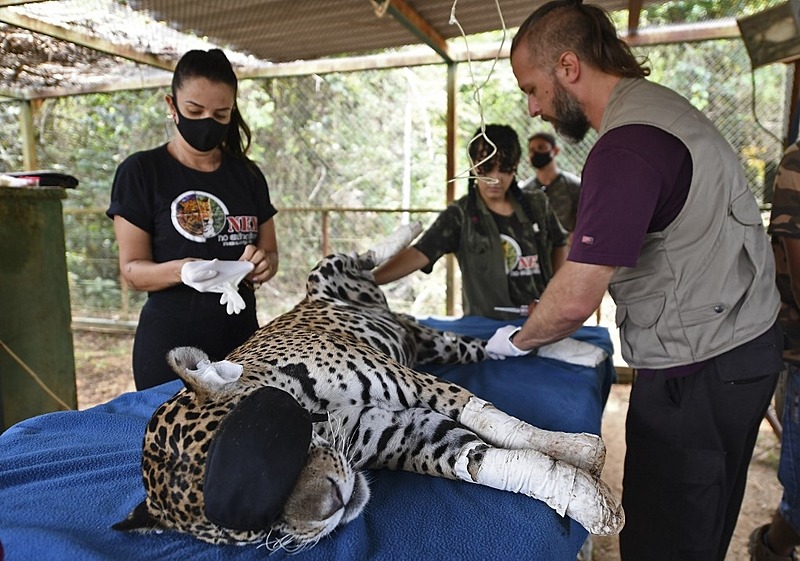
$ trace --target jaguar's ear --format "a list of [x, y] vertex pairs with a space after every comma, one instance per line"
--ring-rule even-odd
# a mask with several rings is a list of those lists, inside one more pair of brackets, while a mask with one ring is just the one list
[[240, 377], [243, 371], [243, 366], [233, 362], [225, 360], [211, 363], [206, 353], [194, 347], [178, 347], [171, 350], [167, 356], [167, 361], [188, 389], [196, 394], [199, 399], [204, 399], [207, 395], [225, 393], [231, 390]]
[[112, 529], [120, 531], [143, 533], [164, 529], [157, 520], [151, 516], [147, 508], [145, 500], [143, 501], [131, 511], [126, 518], [112, 526]]

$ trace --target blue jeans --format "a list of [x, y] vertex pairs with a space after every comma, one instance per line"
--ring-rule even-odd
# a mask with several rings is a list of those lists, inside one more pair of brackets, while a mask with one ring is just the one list
[[778, 472], [779, 479], [784, 488], [782, 497], [779, 507], [779, 511], [783, 518], [794, 530], [800, 534], [800, 365], [788, 363], [783, 417], [781, 421], [782, 425], [781, 454]]

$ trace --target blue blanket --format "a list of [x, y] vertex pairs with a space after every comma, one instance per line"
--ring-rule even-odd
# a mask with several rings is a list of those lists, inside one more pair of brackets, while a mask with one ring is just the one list
[[[373, 497], [362, 515], [310, 549], [293, 555], [250, 546], [211, 546], [186, 535], [170, 532], [146, 535], [120, 533], [109, 528], [144, 498], [140, 467], [142, 435], [153, 410], [182, 387], [179, 380], [144, 391], [123, 395], [107, 403], [84, 411], [51, 413], [20, 422], [0, 435], [0, 541], [7, 561], [51, 560], [112, 561], [139, 559], [252, 560], [332, 561], [371, 560], [399, 561], [468, 559], [573, 561], [588, 532], [569, 518], [562, 518], [542, 502], [523, 496], [470, 484], [403, 472], [373, 471], [369, 475]], [[599, 434], [603, 407], [615, 375], [610, 359], [593, 370], [545, 358], [524, 357], [471, 365], [433, 367], [426, 370], [462, 385], [511, 414], [543, 428]], [[469, 317], [456, 320], [423, 320], [433, 327], [486, 338], [506, 322]], [[583, 327], [576, 336], [611, 351], [610, 337], [603, 327]]]

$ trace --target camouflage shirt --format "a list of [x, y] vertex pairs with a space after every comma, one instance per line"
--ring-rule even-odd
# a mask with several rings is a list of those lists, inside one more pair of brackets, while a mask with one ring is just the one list
[[464, 309], [465, 314], [506, 319], [513, 316], [495, 312], [494, 307], [527, 305], [539, 297], [553, 274], [552, 249], [566, 244], [566, 235], [550, 205], [547, 198], [541, 191], [523, 194], [533, 215], [530, 221], [517, 201], [512, 201], [516, 212], [506, 217], [492, 213], [478, 197], [478, 216], [468, 216], [466, 196], [449, 205], [413, 246], [428, 257], [430, 263], [422, 270], [427, 273], [441, 256], [450, 253], [455, 254], [461, 271]]
[[781, 297], [781, 306], [779, 320], [786, 336], [786, 347], [784, 358], [800, 364], [800, 310], [792, 292], [788, 265], [781, 237], [800, 239], [800, 146], [794, 144], [787, 149], [780, 164], [775, 182], [772, 210], [768, 231], [771, 235], [776, 264], [776, 281]]
[[540, 189], [546, 193], [551, 205], [563, 227], [569, 232], [574, 231], [580, 191], [580, 178], [571, 173], [561, 171], [555, 180], [549, 185], [543, 185], [535, 175], [525, 183], [523, 190]]

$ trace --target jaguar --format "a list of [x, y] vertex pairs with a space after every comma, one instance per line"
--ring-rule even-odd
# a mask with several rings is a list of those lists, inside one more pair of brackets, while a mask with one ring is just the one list
[[173, 349], [166, 358], [185, 386], [155, 411], [146, 427], [142, 457], [142, 476], [146, 499], [113, 528], [128, 531], [176, 530], [213, 544], [263, 544], [272, 549], [296, 550], [308, 547], [363, 512], [370, 493], [364, 470], [381, 469], [403, 470], [473, 483], [525, 494], [576, 520], [592, 534], [617, 534], [625, 522], [621, 503], [599, 476], [606, 455], [602, 439], [594, 434], [547, 431], [512, 417], [462, 387], [412, 368], [416, 364], [463, 363], [487, 360], [486, 341], [430, 328], [411, 316], [390, 311], [385, 295], [373, 279], [371, 270], [408, 244], [420, 230], [418, 223], [400, 229], [382, 243], [361, 254], [338, 253], [323, 258], [308, 274], [305, 297], [293, 309], [268, 323], [222, 361], [211, 362], [203, 350], [187, 346]]

